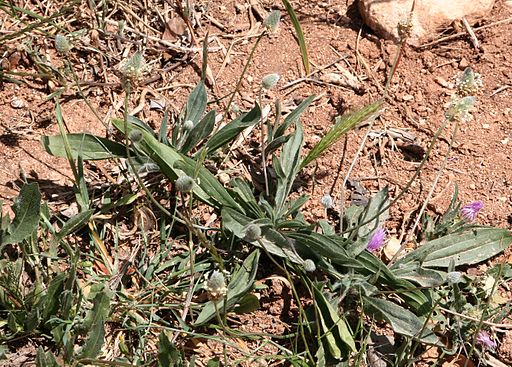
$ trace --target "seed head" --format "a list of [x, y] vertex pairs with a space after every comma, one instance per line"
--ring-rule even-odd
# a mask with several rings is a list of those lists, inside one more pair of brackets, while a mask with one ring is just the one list
[[149, 68], [143, 56], [140, 52], [135, 52], [131, 57], [122, 61], [119, 66], [120, 70], [126, 79], [130, 80], [131, 82], [135, 82], [140, 81], [145, 73], [147, 73]]
[[462, 279], [462, 275], [461, 273], [457, 271], [452, 271], [454, 272], [449, 272], [447, 275], [447, 283], [450, 284], [450, 285], [459, 283]]
[[327, 193], [320, 199], [320, 202], [325, 209], [331, 209], [333, 206], [333, 200], [331, 196]]
[[178, 178], [175, 183], [176, 191], [186, 193], [192, 191], [192, 190], [194, 186], [194, 179], [189, 176], [185, 175]]
[[55, 37], [55, 48], [59, 53], [63, 54], [67, 54], [72, 48], [72, 46], [67, 37], [61, 34], [57, 34]]
[[261, 228], [257, 225], [252, 223], [248, 225], [247, 225], [245, 229], [245, 233], [244, 240], [247, 242], [251, 242], [258, 241], [261, 237]]
[[194, 122], [191, 120], [186, 120], [183, 124], [183, 128], [188, 131], [191, 131], [194, 127]]
[[476, 101], [475, 97], [471, 96], [467, 96], [460, 98], [455, 96], [452, 97], [452, 101], [445, 114], [446, 118], [451, 121], [457, 120], [462, 121], [470, 121], [472, 118], [470, 111]]
[[210, 276], [206, 284], [206, 289], [208, 293], [209, 299], [213, 301], [218, 301], [222, 299], [226, 295], [228, 291], [224, 275], [222, 272], [215, 270]]
[[461, 97], [463, 97], [471, 95], [475, 95], [483, 86], [482, 78], [479, 73], [475, 73], [472, 69], [468, 67], [456, 79], [457, 94]]
[[460, 212], [461, 215], [466, 221], [471, 222], [475, 221], [476, 218], [479, 212], [483, 207], [483, 202], [481, 201], [475, 201], [468, 204], [461, 209]]
[[413, 24], [412, 25], [412, 21], [409, 17], [409, 19], [402, 21], [400, 21], [397, 25], [397, 31], [399, 38], [400, 42], [410, 37], [411, 35]]
[[132, 129], [129, 134], [129, 138], [133, 143], [137, 143], [141, 141], [143, 137], [141, 132], [137, 129]]
[[314, 272], [316, 269], [316, 265], [313, 260], [309, 259], [306, 259], [303, 264], [303, 267], [306, 272]]
[[386, 235], [386, 233], [384, 229], [380, 227], [373, 233], [373, 234], [367, 246], [367, 250], [373, 252], [379, 249], [383, 246]]

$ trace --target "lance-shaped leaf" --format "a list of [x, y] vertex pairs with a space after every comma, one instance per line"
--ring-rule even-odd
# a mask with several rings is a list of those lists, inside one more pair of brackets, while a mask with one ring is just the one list
[[231, 141], [246, 128], [254, 125], [260, 121], [261, 115], [261, 110], [258, 104], [250, 111], [248, 113], [241, 116], [232, 121], [223, 127], [211, 137], [209, 138], [207, 143], [208, 153], [210, 153], [223, 146]]
[[[73, 159], [77, 159], [80, 154], [83, 160], [98, 160], [119, 157], [126, 157], [126, 147], [123, 145], [101, 137], [84, 133], [79, 133], [77, 134], [67, 134], [67, 138], [69, 142]], [[55, 136], [43, 136], [41, 140], [44, 149], [50, 154], [54, 156], [67, 158], [64, 141], [61, 135], [57, 135]]]
[[486, 260], [503, 251], [512, 243], [512, 235], [509, 230], [498, 228], [472, 228], [460, 233], [451, 234], [425, 243], [415, 250], [411, 252], [394, 264], [393, 268], [397, 268], [405, 264], [412, 262], [419, 262], [424, 267], [438, 267], [447, 268], [452, 260], [455, 266], [476, 264]]
[[21, 189], [19, 195], [16, 199], [12, 207], [15, 217], [9, 228], [8, 233], [3, 236], [0, 232], [0, 244], [10, 244], [19, 242], [30, 236], [37, 228], [39, 221], [40, 214], [41, 196], [38, 186], [36, 183], [25, 184]]
[[[196, 161], [180, 153], [175, 149], [160, 142], [150, 133], [143, 130], [139, 130], [142, 135], [142, 140], [138, 143], [140, 148], [157, 164], [165, 175], [170, 178], [175, 180], [180, 176], [185, 174], [196, 179], [196, 184], [193, 189], [194, 194], [201, 200], [217, 208], [224, 206], [230, 206], [241, 210], [240, 206], [210, 171], [203, 166], [196, 170]], [[112, 122], [115, 127], [124, 133], [124, 121], [120, 120], [113, 120]], [[129, 123], [128, 128], [129, 132], [136, 127]]]
[[185, 121], [190, 120], [196, 125], [203, 115], [207, 105], [207, 95], [204, 83], [203, 81], [200, 81], [193, 91], [191, 93], [187, 101]]
[[301, 168], [306, 166], [321, 155], [343, 136], [345, 134], [356, 126], [362, 122], [375, 117], [381, 109], [383, 104], [383, 100], [379, 100], [354, 112], [336, 118], [336, 123], [328, 133], [314, 146], [303, 160], [301, 164]]
[[[320, 289], [313, 285], [315, 296], [315, 304], [318, 310], [318, 315], [323, 334], [322, 335], [322, 341], [326, 344], [329, 351], [334, 358], [338, 360], [342, 358], [347, 358], [350, 352], [356, 352], [356, 347], [351, 333], [344, 319], [339, 316], [335, 308], [326, 298]], [[340, 348], [343, 344], [346, 348]]]
[[442, 345], [437, 336], [426, 326], [425, 319], [417, 316], [410, 311], [390, 301], [378, 298], [362, 296], [364, 309], [365, 313], [379, 320], [382, 320], [388, 322], [396, 333], [407, 336], [428, 344]]

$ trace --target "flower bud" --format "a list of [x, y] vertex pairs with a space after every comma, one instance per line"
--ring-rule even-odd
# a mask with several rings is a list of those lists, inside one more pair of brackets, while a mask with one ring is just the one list
[[269, 90], [273, 88], [276, 85], [280, 78], [280, 75], [276, 73], [272, 73], [274, 74], [269, 74], [262, 78], [261, 85], [263, 89]]
[[316, 269], [316, 265], [313, 260], [309, 259], [306, 259], [303, 264], [303, 267], [306, 272], [314, 272]]
[[483, 86], [482, 78], [480, 74], [476, 73], [470, 68], [468, 66], [461, 75], [458, 76], [456, 80], [457, 94], [461, 97], [463, 97], [471, 95], [475, 95]]
[[176, 180], [175, 185], [176, 191], [185, 193], [189, 192], [193, 189], [194, 183], [194, 179], [189, 176], [185, 175], [180, 177]]
[[191, 120], [186, 120], [183, 124], [183, 126], [184, 130], [189, 131], [191, 131], [194, 127], [194, 122]]
[[135, 129], [134, 129], [129, 132], [129, 138], [133, 143], [137, 143], [141, 141], [143, 137], [142, 133], [139, 130]]
[[275, 32], [279, 24], [281, 14], [279, 10], [274, 10], [264, 19], [263, 24], [265, 28], [271, 32]]
[[320, 202], [325, 209], [331, 209], [333, 206], [333, 201], [332, 197], [328, 194], [326, 193], [320, 200]]
[[224, 275], [222, 272], [215, 270], [211, 275], [206, 284], [206, 289], [208, 293], [209, 298], [213, 301], [218, 301], [226, 295], [228, 290], [226, 284]]
[[462, 281], [462, 275], [461, 273], [457, 271], [454, 271], [452, 272], [447, 273], [447, 283], [450, 284], [456, 284]]
[[244, 240], [248, 242], [253, 242], [259, 240], [261, 237], [261, 229], [258, 225], [254, 224], [249, 224], [245, 229], [245, 233]]

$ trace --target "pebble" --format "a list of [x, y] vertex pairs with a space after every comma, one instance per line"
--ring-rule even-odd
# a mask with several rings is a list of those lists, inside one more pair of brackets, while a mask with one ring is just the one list
[[490, 127], [490, 125], [486, 123], [485, 122], [482, 126], [483, 129], [489, 129]]
[[466, 69], [469, 65], [469, 63], [467, 59], [463, 58], [462, 58], [459, 63], [459, 69], [462, 70]]
[[402, 97], [403, 101], [411, 101], [415, 98], [413, 97], [415, 96], [409, 94], [405, 95]]
[[21, 99], [17, 97], [13, 97], [10, 103], [11, 107], [18, 109], [25, 107], [25, 102]]
[[476, 185], [473, 183], [469, 185], [470, 189], [475, 190], [476, 189]]
[[228, 173], [222, 172], [224, 173], [220, 173], [218, 176], [219, 181], [223, 184], [227, 184], [229, 183], [231, 179]]
[[448, 88], [449, 84], [446, 80], [441, 77], [436, 77], [435, 76], [434, 81], [441, 86], [446, 88], [447, 86]]

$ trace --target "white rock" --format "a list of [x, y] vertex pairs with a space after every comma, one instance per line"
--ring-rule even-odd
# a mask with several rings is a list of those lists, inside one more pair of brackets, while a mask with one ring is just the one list
[[[495, 0], [417, 0], [412, 18], [412, 31], [408, 43], [415, 45], [419, 45], [424, 42], [435, 37], [443, 28], [449, 26], [454, 20], [466, 17], [469, 21], [486, 16], [493, 6]], [[359, 5], [360, 11], [364, 20], [367, 25], [384, 38], [398, 40], [397, 24], [402, 21], [407, 21], [413, 0], [388, 0], [384, 1], [376, 0], [360, 0]]]

